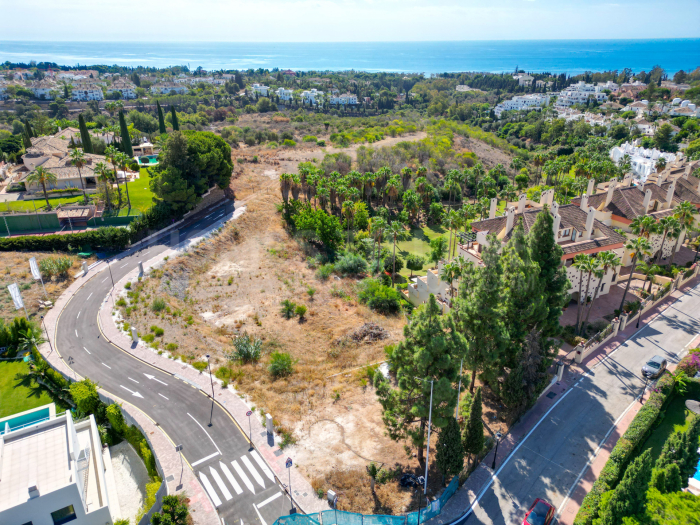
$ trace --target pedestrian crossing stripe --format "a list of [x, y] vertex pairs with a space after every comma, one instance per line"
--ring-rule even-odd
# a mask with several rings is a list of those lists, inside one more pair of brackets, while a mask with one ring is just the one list
[[202, 471], [199, 474], [201, 480], [215, 507], [218, 507], [222, 505], [222, 502], [218, 496], [206, 475]]
[[219, 461], [219, 465], [224, 474], [238, 495], [242, 494], [243, 491], [239, 484], [233, 476], [228, 467], [223, 463]]
[[259, 485], [263, 488], [265, 488], [265, 484], [262, 478], [258, 473], [247, 456], [243, 456], [241, 459], [242, 461], [251, 473], [253, 477]]
[[248, 489], [255, 494], [255, 489], [252, 483], [236, 460], [231, 462], [233, 467]]
[[213, 466], [210, 466], [210, 471], [213, 478], [227, 501], [231, 500], [232, 496], [230, 492], [224, 483], [223, 480], [217, 470], [214, 469]]
[[270, 481], [274, 482], [274, 475], [267, 465], [256, 450], [254, 450], [249, 453], [253, 458], [257, 464]]

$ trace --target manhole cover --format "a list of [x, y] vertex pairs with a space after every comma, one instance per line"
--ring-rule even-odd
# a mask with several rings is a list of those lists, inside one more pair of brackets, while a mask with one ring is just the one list
[[278, 450], [274, 452], [274, 455], [279, 457], [280, 456], [283, 454], [283, 450], [279, 449]]
[[264, 431], [260, 433], [260, 436], [265, 436], [268, 434], [266, 433], [268, 432]]
[[174, 480], [174, 476], [172, 475], [171, 475], [166, 478], [166, 482], [170, 482]]
[[553, 392], [551, 392], [547, 394], [546, 397], [550, 399], [553, 399], [557, 394]]

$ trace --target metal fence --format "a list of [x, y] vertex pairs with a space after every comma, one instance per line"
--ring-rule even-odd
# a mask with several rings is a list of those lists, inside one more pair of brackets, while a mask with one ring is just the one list
[[418, 525], [440, 514], [444, 506], [453, 494], [457, 491], [459, 484], [458, 476], [455, 476], [440, 497], [431, 502], [423, 509], [402, 516], [388, 515], [366, 515], [350, 512], [334, 510], [328, 510], [312, 514], [295, 514], [278, 518], [273, 525]]

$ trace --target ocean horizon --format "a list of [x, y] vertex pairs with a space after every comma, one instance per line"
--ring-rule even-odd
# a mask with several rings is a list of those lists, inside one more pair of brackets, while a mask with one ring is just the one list
[[516, 40], [482, 41], [314, 43], [280, 43], [200, 42], [178, 43], [160, 42], [59, 42], [37, 41], [0, 41], [0, 62], [51, 62], [64, 66], [89, 65], [108, 65], [162, 67], [187, 65], [191, 70], [201, 66], [204, 70], [276, 68], [303, 71], [355, 71], [429, 74], [473, 71], [498, 73], [513, 71], [517, 67], [526, 71], [576, 75], [588, 71], [620, 70], [630, 68], [635, 72], [648, 71], [658, 63], [670, 76], [682, 69], [688, 72], [700, 66], [700, 39], [642, 39], [638, 40]]

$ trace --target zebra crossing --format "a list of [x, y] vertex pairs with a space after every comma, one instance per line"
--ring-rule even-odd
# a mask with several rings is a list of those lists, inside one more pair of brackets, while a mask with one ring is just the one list
[[267, 487], [275, 484], [274, 475], [256, 450], [252, 450], [247, 454], [242, 456], [237, 460], [230, 461], [228, 465], [225, 460], [220, 459], [217, 464], [213, 463], [200, 469], [198, 475], [205, 489], [216, 507], [221, 506], [224, 502], [229, 501], [235, 497], [232, 493], [231, 489], [239, 496], [248, 491], [256, 495], [256, 488], [259, 493]]

